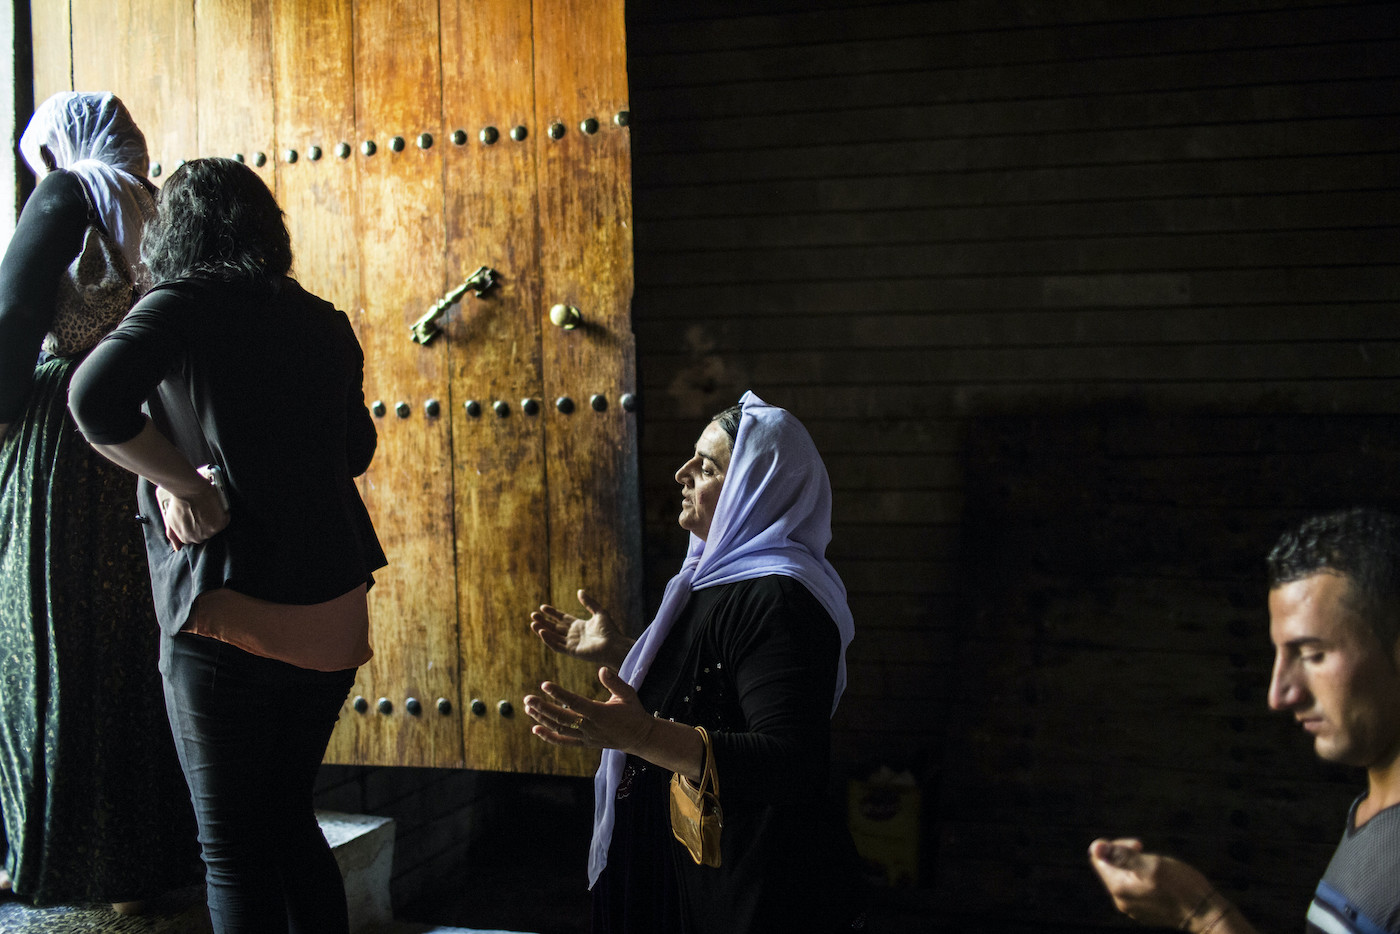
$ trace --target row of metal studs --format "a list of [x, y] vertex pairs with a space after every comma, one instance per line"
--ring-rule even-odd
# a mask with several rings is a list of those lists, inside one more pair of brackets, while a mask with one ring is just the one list
[[[484, 126], [477, 137], [484, 146], [494, 145], [501, 136], [495, 126]], [[596, 134], [600, 125], [596, 118], [590, 117], [580, 122], [579, 129], [586, 135]], [[566, 134], [566, 127], [561, 121], [550, 124], [547, 134], [553, 140], [561, 139]], [[520, 142], [528, 138], [528, 129], [523, 125], [517, 125], [507, 133], [512, 140]], [[431, 133], [424, 132], [418, 135], [416, 141], [418, 148], [426, 150], [432, 147], [435, 141]], [[373, 139], [366, 139], [360, 145], [360, 151], [367, 157], [375, 155], [379, 147]], [[349, 142], [341, 141], [335, 147], [335, 155], [342, 160], [348, 158], [353, 150]], [[403, 136], [394, 136], [388, 142], [389, 149], [394, 152], [403, 152], [407, 144]], [[457, 146], [465, 145], [468, 139], [467, 131], [458, 128], [450, 136], [452, 143]], [[296, 164], [301, 156], [294, 148], [283, 151], [282, 160], [283, 164]], [[621, 128], [630, 124], [630, 112], [623, 110], [614, 115], [614, 123]], [[324, 156], [320, 145], [313, 145], [305, 151], [309, 161], [318, 161]], [[256, 152], [251, 159], [254, 166], [263, 167], [269, 160], [265, 152]], [[164, 170], [160, 163], [152, 162], [149, 169], [150, 177], [159, 178]], [[244, 153], [234, 153], [232, 159], [243, 164], [246, 160]]]

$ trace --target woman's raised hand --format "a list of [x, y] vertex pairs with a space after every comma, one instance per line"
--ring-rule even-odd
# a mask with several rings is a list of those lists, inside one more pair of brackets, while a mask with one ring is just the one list
[[610, 694], [606, 700], [596, 701], [570, 691], [551, 681], [540, 685], [545, 696], [527, 695], [524, 699], [526, 712], [537, 722], [531, 731], [536, 737], [550, 744], [569, 747], [610, 748], [641, 757], [669, 771], [680, 772], [696, 782], [700, 781], [704, 767], [705, 747], [699, 733], [690, 726], [649, 714], [632, 687], [613, 669], [602, 667], [598, 673], [598, 681]]
[[607, 611], [591, 599], [586, 590], [579, 589], [578, 600], [591, 615], [586, 618], [579, 618], [550, 605], [543, 605], [531, 615], [530, 627], [550, 649], [572, 657], [618, 669], [635, 640], [627, 638], [611, 619]]
[[554, 745], [611, 748], [640, 753], [650, 737], [656, 721], [641, 704], [634, 689], [612, 669], [603, 666], [598, 673], [599, 681], [610, 695], [606, 701], [596, 701], [570, 691], [553, 682], [543, 682], [541, 688], [546, 696], [527, 695], [524, 699], [526, 711], [538, 723], [531, 730], [539, 738]]

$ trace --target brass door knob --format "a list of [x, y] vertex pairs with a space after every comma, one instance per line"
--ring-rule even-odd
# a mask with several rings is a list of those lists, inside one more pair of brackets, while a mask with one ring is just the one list
[[578, 308], [563, 304], [556, 304], [551, 308], [549, 316], [552, 324], [565, 330], [573, 330], [582, 322], [582, 317]]

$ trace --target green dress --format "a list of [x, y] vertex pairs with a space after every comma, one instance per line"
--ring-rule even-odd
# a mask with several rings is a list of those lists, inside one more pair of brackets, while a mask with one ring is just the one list
[[0, 806], [8, 849], [4, 862], [18, 896], [36, 905], [139, 900], [197, 881], [201, 877], [192, 808], [171, 737], [157, 665], [158, 635], [142, 536], [136, 516], [135, 477], [96, 454], [78, 432], [66, 409], [68, 386], [77, 360], [53, 359], [37, 367], [26, 411], [0, 445]]

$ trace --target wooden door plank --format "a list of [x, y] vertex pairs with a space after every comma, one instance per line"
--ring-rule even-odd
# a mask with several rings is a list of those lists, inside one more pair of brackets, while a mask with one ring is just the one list
[[[361, 486], [390, 562], [371, 593], [371, 637], [377, 656], [360, 671], [354, 691], [370, 700], [369, 712], [355, 716], [355, 762], [429, 766], [461, 766], [460, 704], [441, 714], [436, 701], [456, 698], [458, 659], [449, 418], [426, 413], [434, 400], [440, 414], [449, 407], [446, 342], [421, 347], [409, 341], [410, 326], [447, 288], [442, 247], [444, 234], [441, 145], [420, 149], [414, 142], [421, 132], [437, 133], [440, 122], [439, 26], [436, 0], [356, 0], [353, 13], [357, 140], [374, 142], [374, 155], [352, 154], [358, 177], [360, 229], [367, 397], [384, 401], [388, 411], [377, 419], [380, 449]], [[381, 696], [390, 702], [391, 713], [377, 712], [375, 704]], [[407, 712], [410, 696], [422, 704], [421, 714]], [[391, 139], [405, 140], [402, 151], [393, 151]], [[401, 402], [405, 417], [394, 414]]]
[[[450, 277], [462, 277], [483, 264], [500, 273], [499, 285], [483, 299], [471, 299], [455, 314], [446, 334], [452, 367], [458, 593], [466, 763], [474, 769], [582, 773], [596, 767], [596, 753], [565, 754], [536, 740], [528, 731], [533, 722], [520, 711], [521, 698], [545, 678], [557, 678], [575, 688], [587, 687], [579, 665], [552, 655], [527, 629], [527, 612], [549, 598], [547, 495], [545, 489], [545, 424], [554, 411], [543, 391], [540, 334], [535, 153], [532, 138], [512, 139], [512, 128], [534, 130], [533, 42], [530, 0], [494, 0], [488, 3], [459, 1], [442, 4], [443, 47], [455, 50], [443, 62], [444, 137], [460, 129], [466, 140], [448, 143], [446, 158], [447, 263]], [[476, 416], [465, 410], [469, 399], [481, 406]], [[494, 414], [497, 401], [509, 406], [504, 417]], [[538, 406], [534, 415], [524, 412], [525, 398]], [[480, 136], [487, 126], [495, 130], [488, 144]], [[513, 715], [501, 715], [500, 701], [510, 704]]]
[[[347, 312], [360, 335], [364, 325], [364, 308], [360, 293], [359, 208], [355, 169], [351, 156], [339, 156], [337, 146], [343, 144], [353, 153], [355, 134], [351, 5], [345, 0], [272, 0], [273, 69], [278, 78], [275, 85], [276, 194], [286, 216], [294, 250], [294, 275], [303, 286]], [[288, 149], [297, 152], [297, 161], [289, 163], [286, 157]]]
[[[550, 398], [570, 396], [577, 405], [572, 415], [551, 417], [547, 438], [549, 473], [551, 595], [557, 604], [573, 607], [575, 590], [584, 585], [635, 633], [642, 627], [640, 589], [640, 511], [637, 486], [636, 415], [621, 406], [621, 395], [635, 392], [634, 337], [631, 329], [632, 265], [630, 133], [615, 116], [628, 110], [623, 4], [618, 0], [535, 0], [534, 11], [537, 143], [539, 165], [542, 291], [541, 317], [557, 302], [578, 307], [584, 323], [573, 330], [544, 326], [545, 389]], [[589, 405], [595, 394], [607, 403], [601, 412]], [[596, 120], [595, 133], [580, 129], [585, 120]], [[557, 123], [563, 131], [553, 140], [548, 128]]]
[[72, 41], [70, 11], [70, 3], [30, 3], [30, 8], [33, 67], [34, 100], [35, 106], [56, 93], [73, 89]]
[[[275, 163], [274, 176], [279, 202], [285, 212], [294, 250], [293, 274], [303, 286], [346, 311], [363, 343], [367, 316], [360, 292], [359, 202], [354, 161], [337, 155], [337, 143], [349, 145], [355, 137], [354, 106], [352, 8], [346, 0], [271, 0], [271, 29], [276, 123], [274, 137], [279, 155], [293, 148], [299, 155], [294, 164], [281, 157]], [[327, 752], [327, 762], [354, 763], [364, 721], [379, 715], [372, 710], [360, 715], [348, 701]], [[351, 698], [366, 688], [362, 683], [352, 691]], [[319, 159], [311, 155], [312, 146], [320, 147]]]
[[198, 125], [197, 155], [240, 158], [272, 188], [275, 154], [273, 116], [273, 67], [270, 0], [198, 0], [195, 6], [196, 82]]
[[196, 48], [193, 4], [185, 0], [71, 0], [73, 87], [82, 90], [109, 90], [121, 98], [145, 135], [152, 164], [161, 166], [162, 174], [151, 171], [156, 184], [181, 161], [197, 155], [197, 99], [191, 91], [196, 85]]

